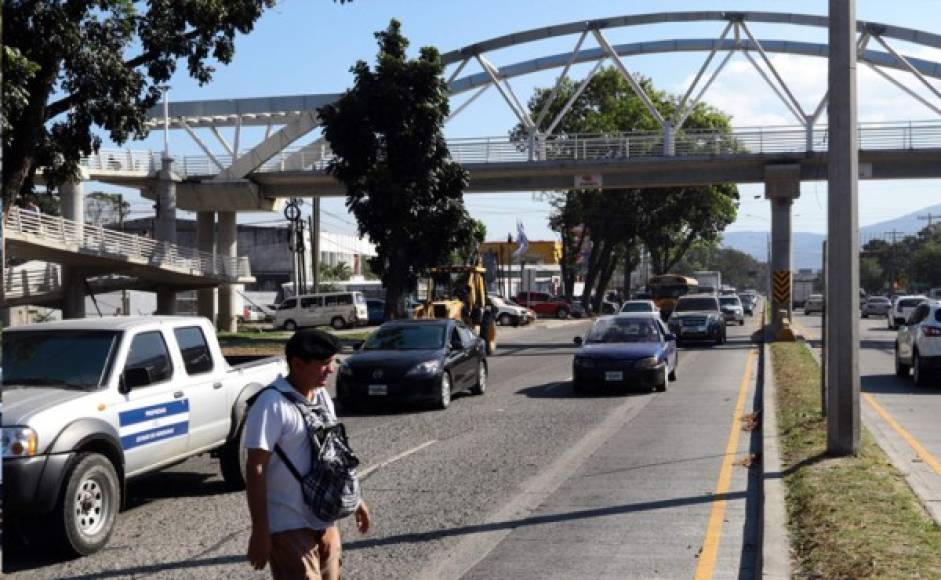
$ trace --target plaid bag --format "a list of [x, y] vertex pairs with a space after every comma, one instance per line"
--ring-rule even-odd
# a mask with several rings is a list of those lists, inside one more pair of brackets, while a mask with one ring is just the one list
[[361, 491], [356, 469], [360, 462], [350, 447], [344, 425], [333, 421], [323, 407], [315, 404], [307, 405], [287, 396], [302, 414], [312, 449], [311, 471], [302, 476], [280, 447], [275, 444], [275, 451], [301, 486], [305, 504], [320, 521], [330, 522], [347, 517], [355, 511], [361, 499]]

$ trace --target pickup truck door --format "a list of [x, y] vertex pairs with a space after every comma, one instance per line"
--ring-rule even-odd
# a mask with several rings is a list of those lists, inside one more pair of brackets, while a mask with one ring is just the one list
[[161, 331], [155, 330], [140, 333], [132, 337], [122, 372], [126, 388], [116, 407], [119, 434], [125, 455], [126, 473], [130, 475], [156, 465], [170, 462], [186, 453], [189, 425], [189, 401], [175, 379], [180, 373], [175, 373], [166, 340]]
[[183, 369], [181, 373], [184, 396], [189, 402], [190, 429], [187, 447], [190, 452], [215, 446], [224, 441], [228, 433], [231, 420], [232, 398], [231, 388], [226, 387], [226, 365], [222, 359], [216, 360], [201, 327], [197, 325], [173, 328], [173, 333]]

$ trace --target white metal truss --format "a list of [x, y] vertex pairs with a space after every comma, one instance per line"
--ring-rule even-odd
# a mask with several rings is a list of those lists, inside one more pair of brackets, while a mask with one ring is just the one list
[[224, 166], [217, 158], [203, 141], [189, 125], [180, 120], [180, 124], [197, 145], [200, 147], [207, 156], [217, 167], [220, 171], [224, 171]]
[[667, 123], [654, 105], [644, 90], [623, 63], [620, 57], [609, 43], [600, 30], [594, 29], [592, 32], [599, 45], [602, 49], [612, 61], [621, 74], [644, 104], [650, 113], [662, 128]]
[[561, 72], [550, 94], [547, 98], [535, 121], [537, 128], [541, 126], [549, 110], [552, 103], [558, 95], [558, 93], [566, 79], [569, 71], [577, 56], [581, 46], [588, 34], [588, 30], [585, 30], [579, 37], [573, 50], [570, 58]]
[[212, 181], [221, 182], [242, 179], [304, 135], [319, 126], [319, 118], [316, 111], [310, 111], [287, 124], [281, 129], [239, 157], [227, 168], [214, 177]]
[[480, 65], [490, 77], [493, 84], [498, 90], [508, 105], [513, 111], [522, 124], [528, 129], [532, 129], [535, 126], [526, 108], [522, 106], [509, 84], [506, 78], [502, 79], [503, 83], [501, 85], [501, 79], [495, 67], [483, 56], [478, 54], [474, 56]]

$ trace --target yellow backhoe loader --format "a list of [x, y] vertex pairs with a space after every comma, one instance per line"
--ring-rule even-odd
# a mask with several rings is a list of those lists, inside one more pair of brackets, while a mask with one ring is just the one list
[[479, 266], [443, 266], [432, 269], [428, 277], [428, 297], [415, 311], [415, 318], [451, 319], [461, 320], [470, 327], [475, 329], [480, 337], [485, 341], [487, 355], [492, 354], [496, 347], [496, 322], [492, 311], [488, 306], [485, 277], [486, 270]]

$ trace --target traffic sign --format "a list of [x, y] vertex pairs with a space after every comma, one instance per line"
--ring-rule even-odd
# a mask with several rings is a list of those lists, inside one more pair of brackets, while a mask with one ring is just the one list
[[288, 202], [284, 209], [284, 217], [290, 221], [299, 221], [301, 213], [300, 209], [297, 204], [293, 201]]

